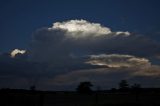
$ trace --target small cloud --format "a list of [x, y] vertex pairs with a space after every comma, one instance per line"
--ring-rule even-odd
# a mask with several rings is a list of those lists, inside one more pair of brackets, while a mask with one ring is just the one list
[[116, 35], [120, 35], [129, 36], [130, 34], [130, 32], [126, 31], [127, 32], [123, 32], [119, 31], [120, 32], [116, 32]]
[[15, 50], [11, 51], [10, 55], [12, 58], [16, 58], [14, 57], [18, 54], [22, 54], [26, 53], [26, 50], [13, 49]]

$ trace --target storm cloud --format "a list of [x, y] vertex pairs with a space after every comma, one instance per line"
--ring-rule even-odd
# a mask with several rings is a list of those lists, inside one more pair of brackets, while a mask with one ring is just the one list
[[[117, 32], [112, 32], [109, 27], [104, 27], [97, 23], [91, 23], [87, 21], [83, 20], [69, 20], [71, 21], [61, 22], [55, 22], [51, 28], [43, 28], [38, 30], [33, 34], [33, 38], [31, 44], [31, 57], [36, 61], [52, 61], [53, 58], [57, 58], [60, 60], [62, 59], [63, 61], [69, 57], [71, 55], [83, 55], [90, 54], [96, 52], [102, 51], [102, 46], [106, 45], [102, 43], [108, 42], [106, 40], [117, 37], [125, 37], [130, 36], [130, 33], [128, 32], [121, 32], [123, 31]], [[95, 47], [96, 45], [97, 47], [97, 48]]]
[[59, 62], [66, 61], [71, 58], [76, 57], [88, 55], [101, 54], [107, 53], [108, 54], [129, 54], [139, 56], [150, 56], [154, 55], [158, 52], [160, 51], [160, 48], [158, 43], [151, 40], [150, 39], [140, 35], [134, 35], [127, 31], [123, 32], [123, 31], [112, 32], [110, 28], [106, 27], [103, 26], [98, 23], [92, 23], [85, 20], [68, 20], [70, 21], [58, 22], [54, 23], [52, 27], [46, 28], [42, 28], [38, 30], [33, 33], [30, 52], [30, 56], [33, 61], [50, 62], [50, 61], [54, 62], [54, 60], [57, 64], [57, 58]]
[[[16, 49], [11, 52], [8, 57], [4, 59], [5, 55], [1, 55], [0, 62], [4, 64], [1, 73], [4, 73], [0, 75], [1, 80], [4, 76], [15, 76], [13, 79], [21, 78], [19, 76], [21, 76], [22, 82], [24, 81], [40, 83], [40, 88], [45, 89], [55, 89], [66, 88], [66, 86], [72, 86], [82, 81], [91, 81], [95, 84], [104, 84], [105, 81], [109, 84], [103, 86], [105, 87], [113, 86], [113, 82], [115, 85], [119, 80], [126, 79], [135, 79], [138, 77], [142, 78], [146, 78], [144, 82], [148, 81], [147, 78], [152, 78], [156, 80], [158, 79], [160, 74], [159, 70], [160, 68], [159, 64], [154, 64], [155, 56], [160, 53], [160, 47], [159, 43], [152, 40], [142, 35], [134, 34], [128, 31], [113, 31], [108, 27], [106, 27], [98, 23], [92, 23], [88, 21], [84, 20], [70, 20], [62, 22], [56, 22], [50, 27], [44, 27], [37, 30], [33, 32], [31, 41], [28, 50], [22, 50]], [[7, 66], [15, 66], [11, 68]], [[18, 83], [18, 80], [14, 81]], [[159, 82], [156, 83], [158, 86]], [[19, 71], [14, 71], [17, 69]], [[9, 79], [13, 78], [7, 77]]]

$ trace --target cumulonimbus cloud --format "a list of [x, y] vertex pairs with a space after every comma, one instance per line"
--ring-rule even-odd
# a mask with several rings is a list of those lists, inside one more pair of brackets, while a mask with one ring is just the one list
[[[144, 36], [133, 34], [127, 31], [113, 31], [108, 27], [106, 27], [98, 23], [94, 23], [84, 20], [68, 20], [70, 21], [57, 22], [53, 23], [53, 27], [46, 27], [39, 29], [33, 33], [32, 38], [30, 45], [29, 50], [27, 50], [27, 59], [23, 62], [23, 65], [19, 65], [18, 69], [22, 66], [28, 68], [22, 68], [30, 71], [28, 76], [32, 76], [32, 78], [29, 77], [28, 79], [37, 79], [33, 76], [37, 74], [37, 78], [44, 82], [42, 86], [46, 85], [50, 87], [58, 84], [63, 86], [63, 84], [73, 84], [86, 80], [90, 81], [94, 81], [98, 83], [102, 82], [103, 83], [105, 82], [112, 84], [114, 82], [107, 82], [108, 81], [115, 81], [115, 79], [119, 80], [132, 77], [133, 78], [138, 76], [147, 77], [159, 77], [159, 65], [155, 65], [148, 59], [156, 54], [160, 53], [160, 47], [159, 43], [155, 42]], [[10, 58], [12, 59], [8, 61], [14, 61], [14, 68], [10, 69], [10, 67], [5, 68], [6, 65], [1, 65], [10, 72], [17, 68], [17, 62], [23, 61], [24, 58]], [[17, 49], [17, 50], [12, 51], [12, 57], [18, 56], [17, 53], [22, 55], [26, 54], [22, 51]], [[0, 59], [0, 61], [5, 60], [6, 59]]]
[[[50, 61], [54, 62], [54, 59], [58, 59], [59, 61], [63, 61], [68, 59], [71, 53], [72, 54], [76, 55], [79, 54], [86, 55], [96, 51], [97, 52], [103, 52], [102, 49], [104, 47], [104, 43], [102, 46], [101, 42], [102, 43], [108, 42], [104, 40], [106, 39], [120, 37], [126, 37], [130, 36], [130, 33], [121, 31], [113, 32], [108, 27], [104, 27], [98, 23], [91, 23], [85, 20], [68, 20], [70, 21], [60, 22], [55, 22], [52, 27], [48, 28], [43, 28], [36, 31], [33, 35], [33, 39], [32, 39], [30, 52], [32, 60], [39, 61], [47, 62]], [[97, 47], [97, 48], [95, 47], [96, 45]]]
[[[105, 27], [98, 23], [92, 23], [85, 20], [68, 20], [70, 21], [59, 22], [55, 22], [52, 27], [39, 29], [34, 33], [32, 38], [31, 47], [29, 51], [30, 59], [33, 61], [46, 63], [50, 66], [48, 69], [52, 70], [54, 69], [60, 71], [64, 69], [71, 70], [79, 70], [80, 67], [85, 67], [86, 57], [91, 65], [101, 65], [109, 67], [139, 67], [141, 66], [146, 67], [151, 66], [151, 62], [147, 58], [143, 58], [142, 55], [147, 56], [154, 55], [159, 49], [159, 45], [156, 43], [144, 37], [136, 35], [132, 35], [131, 33], [127, 32], [120, 31], [114, 32], [109, 28]], [[93, 54], [104, 54], [102, 55], [91, 55]], [[104, 53], [111, 54], [106, 56]], [[88, 59], [88, 54], [91, 57]]]
[[129, 33], [128, 31], [124, 32], [125, 31], [117, 31], [113, 32], [110, 28], [102, 26], [101, 24], [97, 23], [92, 23], [88, 21], [84, 20], [68, 20], [70, 21], [59, 22], [55, 22], [52, 27], [44, 28], [42, 28], [34, 32], [33, 34], [30, 51], [30, 56], [32, 60], [37, 61], [44, 62], [48, 62], [52, 61], [52, 65], [54, 61], [57, 62], [57, 58], [60, 61], [64, 61], [69, 59], [71, 55], [77, 56], [75, 55], [81, 56], [95, 54], [100, 54], [107, 53], [111, 54], [115, 53], [120, 54], [129, 54], [141, 56], [143, 55], [145, 56], [152, 55], [158, 51], [160, 50], [160, 45], [152, 41], [147, 38]]

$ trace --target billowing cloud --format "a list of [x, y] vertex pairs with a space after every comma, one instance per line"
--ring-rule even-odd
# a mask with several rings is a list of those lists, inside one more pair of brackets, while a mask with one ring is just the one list
[[62, 62], [68, 61], [68, 59], [71, 59], [71, 55], [74, 56], [78, 55], [79, 56], [84, 56], [88, 54], [93, 54], [96, 52], [105, 52], [104, 47], [108, 41], [107, 39], [113, 39], [117, 37], [123, 38], [126, 37], [130, 36], [130, 33], [121, 31], [113, 32], [108, 27], [104, 27], [101, 25], [97, 23], [91, 23], [85, 20], [69, 20], [71, 21], [59, 22], [54, 23], [52, 27], [48, 28], [43, 28], [38, 30], [33, 34], [33, 38], [31, 43], [30, 56], [32, 60], [40, 62], [47, 62], [56, 63], [57, 65], [57, 59], [60, 63], [59, 64]]
[[116, 53], [119, 54], [129, 54], [139, 56], [149, 56], [154, 54], [159, 51], [160, 53], [160, 48], [159, 44], [149, 39], [139, 35], [134, 35], [128, 32], [118, 31], [113, 32], [110, 28], [102, 26], [101, 24], [97, 23], [92, 23], [85, 20], [68, 20], [70, 21], [59, 22], [55, 22], [52, 27], [40, 29], [33, 33], [32, 41], [30, 51], [29, 49], [31, 59], [34, 61], [39, 62], [46, 62], [58, 65], [59, 64], [68, 62], [69, 59], [74, 59], [71, 57], [77, 57], [89, 55], [94, 54], [101, 54], [105, 53], [112, 54]]
[[123, 31], [117, 32], [113, 32], [109, 29], [111, 28], [105, 27], [104, 27], [98, 23], [91, 23], [85, 20], [81, 20], [83, 19], [79, 20], [72, 20], [64, 22], [58, 22], [54, 23], [52, 27], [47, 29], [52, 30], [58, 29], [62, 30], [66, 30], [67, 31], [66, 34], [67, 37], [71, 37], [76, 39], [80, 38], [91, 37], [97, 37], [106, 36], [104, 37], [111, 36], [128, 36], [131, 34], [128, 32], [121, 32]]
[[[68, 31], [69, 32], [78, 32], [91, 33], [99, 35], [108, 34], [112, 33], [111, 32], [111, 31], [110, 29], [106, 27], [102, 27], [100, 24], [96, 23], [90, 23], [85, 20], [69, 20], [71, 21], [63, 22], [58, 22], [54, 23], [52, 28], [48, 28], [51, 29], [63, 29]], [[79, 37], [81, 37], [80, 35]]]
[[11, 54], [10, 54], [13, 59], [17, 54], [22, 54], [26, 53], [26, 50], [25, 50], [13, 49], [15, 50], [11, 51]]

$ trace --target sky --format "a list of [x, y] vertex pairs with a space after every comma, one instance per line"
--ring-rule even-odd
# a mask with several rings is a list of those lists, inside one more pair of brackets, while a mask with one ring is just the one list
[[[66, 0], [68, 1], [60, 0], [23, 0], [16, 0], [12, 1], [8, 0], [1, 0], [0, 3], [0, 33], [1, 37], [0, 42], [0, 51], [7, 51], [16, 47], [21, 48], [28, 47], [28, 43], [29, 43], [31, 38], [31, 34], [37, 29], [41, 27], [45, 27], [50, 26], [53, 22], [74, 19], [84, 19], [92, 22], [96, 22], [100, 23], [105, 26], [110, 26], [114, 30], [125, 30], [137, 33], [145, 33], [149, 34], [153, 32], [159, 32], [160, 24], [158, 20], [160, 17], [159, 8], [159, 0], [140, 0], [142, 1], [136, 0], [103, 0], [99, 1], [95, 0]], [[153, 37], [156, 39], [157, 34]], [[13, 45], [9, 45], [10, 42]]]
[[0, 87], [19, 88], [26, 88], [32, 85], [37, 85], [39, 89], [62, 90], [73, 90], [80, 81], [92, 81], [97, 86], [103, 86], [102, 89], [116, 87], [117, 82], [123, 79], [127, 79], [132, 83], [140, 83], [145, 87], [159, 87], [160, 83], [160, 72], [158, 71], [160, 67], [160, 43], [159, 45], [160, 37], [160, 13], [159, 0], [80, 0], [13, 0], [1, 0], [0, 3], [0, 66]]

